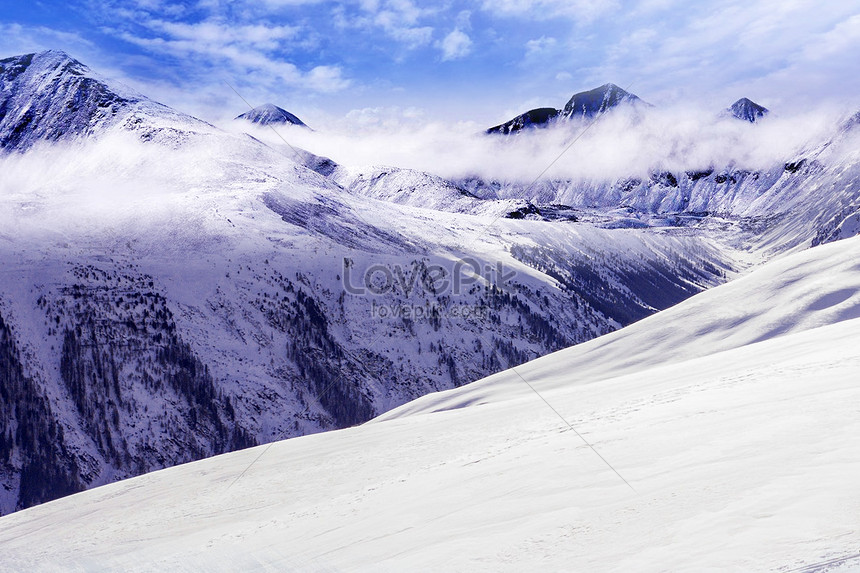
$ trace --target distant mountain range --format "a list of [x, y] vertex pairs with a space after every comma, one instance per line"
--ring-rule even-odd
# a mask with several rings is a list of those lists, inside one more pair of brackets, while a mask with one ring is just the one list
[[[633, 108], [646, 108], [654, 106], [610, 82], [594, 89], [574, 94], [562, 109], [558, 109], [550, 107], [538, 108], [523, 113], [504, 123], [487, 129], [485, 133], [506, 135], [514, 134], [527, 129], [546, 127], [559, 122], [577, 119], [591, 119], [621, 106], [629, 106]], [[732, 116], [753, 123], [768, 113], [767, 109], [746, 98], [741, 98], [726, 111]]]

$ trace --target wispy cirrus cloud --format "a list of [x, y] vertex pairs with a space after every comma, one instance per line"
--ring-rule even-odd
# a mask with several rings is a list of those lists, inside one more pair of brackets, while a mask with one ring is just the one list
[[343, 30], [359, 30], [367, 33], [380, 32], [407, 50], [414, 50], [431, 44], [435, 28], [424, 21], [439, 11], [438, 9], [420, 7], [411, 0], [358, 0], [354, 2], [335, 2], [333, 12], [336, 26]]
[[126, 30], [113, 30], [117, 36], [128, 42], [150, 50], [177, 57], [194, 59], [197, 66], [208, 71], [215, 67], [220, 67], [234, 76], [243, 77], [251, 76], [266, 84], [280, 82], [295, 88], [324, 92], [334, 92], [347, 88], [352, 81], [344, 77], [341, 66], [319, 65], [303, 70], [285, 58], [295, 44], [305, 41], [301, 38], [302, 28], [295, 26], [256, 24], [237, 25], [215, 19], [191, 23], [173, 22], [152, 18], [138, 21], [146, 33], [136, 33]]

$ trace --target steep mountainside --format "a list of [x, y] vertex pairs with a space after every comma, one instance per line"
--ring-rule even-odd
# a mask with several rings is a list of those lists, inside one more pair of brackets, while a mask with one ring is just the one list
[[[354, 425], [426, 393], [457, 386], [527, 360], [608, 332], [724, 281], [741, 266], [734, 254], [709, 237], [574, 224], [574, 218], [533, 221], [525, 201], [481, 201], [456, 186], [420, 173], [389, 173], [370, 188], [321, 157], [289, 154], [244, 135], [232, 135], [146, 99], [112, 87], [66, 56], [50, 52], [4, 60], [3, 75], [16, 78], [2, 93], [4, 155], [0, 185], [0, 305], [4, 391], [0, 405], [12, 421], [2, 429], [0, 512], [5, 513], [70, 492], [255, 443]], [[448, 201], [466, 201], [470, 214], [438, 210]], [[36, 101], [44, 112], [27, 124], [8, 119], [25, 117]], [[520, 219], [505, 217], [504, 205], [513, 205]]]

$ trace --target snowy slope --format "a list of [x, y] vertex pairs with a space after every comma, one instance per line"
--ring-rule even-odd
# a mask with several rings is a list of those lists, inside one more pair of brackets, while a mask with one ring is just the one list
[[[812, 249], [773, 261], [749, 274], [698, 295], [682, 303], [613, 333], [530, 362], [512, 371], [501, 373], [452, 392], [434, 394], [414, 401], [381, 417], [387, 419], [418, 412], [454, 408], [483, 401], [485, 391], [497, 401], [504, 397], [527, 396], [530, 390], [521, 383], [520, 375], [530, 379], [553, 380], [559, 386], [566, 386], [572, 382], [593, 382], [625, 374], [632, 375], [644, 369], [679, 363], [743, 347], [784, 335], [800, 332], [860, 317], [860, 239], [855, 239]], [[548, 389], [553, 385], [546, 383], [543, 387]]]
[[416, 170], [379, 166], [360, 168], [338, 166], [330, 175], [331, 179], [351, 192], [356, 194], [402, 205], [455, 213], [501, 217], [527, 207], [528, 201], [521, 199], [493, 200], [484, 200], [440, 177]]
[[[635, 326], [463, 388], [421, 400], [380, 421], [351, 429], [295, 439], [149, 474], [0, 518], [0, 566], [12, 570], [131, 570], [385, 570], [792, 571], [857, 571], [860, 567], [856, 474], [860, 471], [857, 369], [860, 365], [860, 238], [789, 256], [729, 285], [715, 288]], [[573, 432], [518, 377], [528, 381], [579, 434]], [[612, 471], [578, 435], [582, 436], [619, 472]], [[644, 345], [658, 358], [642, 360]], [[771, 328], [783, 316], [785, 329]]]

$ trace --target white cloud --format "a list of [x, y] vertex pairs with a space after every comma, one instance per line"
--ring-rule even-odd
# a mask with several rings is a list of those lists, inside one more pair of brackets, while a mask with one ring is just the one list
[[42, 26], [26, 26], [14, 23], [0, 23], [0, 57], [7, 55], [16, 55], [28, 52], [40, 51], [48, 49], [62, 49], [74, 55], [81, 52], [92, 53], [93, 43], [79, 34], [62, 31]]
[[317, 91], [326, 92], [334, 92], [343, 90], [350, 86], [351, 82], [343, 77], [341, 68], [336, 66], [317, 66], [312, 69], [306, 74], [305, 78], [309, 87]]
[[270, 50], [282, 47], [285, 41], [295, 39], [298, 35], [300, 28], [292, 26], [240, 25], [211, 20], [191, 24], [171, 22], [155, 19], [151, 19], [144, 22], [147, 27], [155, 31], [161, 32], [176, 40], [187, 40], [192, 48], [202, 53], [217, 50], [220, 46], [229, 45], [247, 46], [263, 50]]
[[232, 75], [264, 85], [273, 85], [281, 82], [290, 86], [311, 91], [331, 92], [345, 89], [350, 83], [339, 66], [318, 66], [306, 72], [277, 55], [289, 50], [291, 44], [298, 39], [302, 29], [294, 26], [274, 26], [262, 24], [246, 25], [235, 25], [215, 20], [208, 20], [191, 24], [170, 22], [157, 19], [143, 19], [140, 23], [152, 33], [153, 37], [143, 37], [123, 31], [115, 33], [125, 41], [169, 55], [198, 58], [202, 68], [208, 72], [214, 67], [221, 67]]
[[[548, 175], [586, 180], [625, 177], [647, 177], [652, 169], [667, 169], [677, 173], [686, 170], [732, 167], [754, 169], [779, 168], [810, 142], [817, 142], [834, 135], [838, 125], [837, 114], [820, 108], [796, 116], [774, 117], [755, 125], [733, 119], [719, 119], [714, 110], [674, 106], [662, 109], [650, 109], [643, 115], [628, 114], [622, 108], [608, 115], [582, 134], [582, 124], [570, 123], [557, 129], [537, 130], [508, 138], [488, 137], [479, 133], [482, 127], [474, 124], [433, 121], [421, 111], [386, 107], [355, 110], [348, 115], [347, 120], [313, 132], [298, 130], [290, 133], [291, 143], [349, 166], [390, 165], [421, 170], [452, 178], [475, 175], [491, 178], [530, 181], [555, 160], [578, 134], [582, 135], [552, 168]], [[260, 138], [273, 137], [261, 131]]]
[[456, 29], [451, 32], [438, 44], [442, 52], [442, 61], [448, 61], [462, 58], [466, 56], [470, 53], [472, 45], [472, 41], [468, 35], [459, 29]]
[[[718, 0], [704, 10], [692, 12], [685, 3], [683, 11], [673, 10], [645, 19], [638, 10], [628, 14], [626, 22], [637, 26], [630, 34], [615, 34], [604, 50], [603, 57], [578, 74], [590, 82], [613, 81], [620, 84], [631, 82], [645, 99], [659, 100], [694, 97], [711, 98], [709, 102], [727, 105], [740, 96], [762, 99], [768, 106], [807, 106], [821, 98], [844, 100], [860, 92], [860, 77], [856, 73], [856, 55], [860, 49], [860, 7], [850, 3], [833, 3], [825, 6], [813, 0], [762, 0], [755, 2], [740, 0]], [[655, 2], [644, 2], [638, 7], [654, 7]], [[658, 7], [665, 8], [668, 3], [660, 2]]]
[[333, 10], [333, 17], [336, 27], [346, 30], [353, 29], [366, 31], [381, 30], [388, 37], [400, 43], [408, 50], [413, 50], [430, 44], [434, 30], [432, 26], [422, 24], [422, 20], [438, 12], [439, 8], [421, 8], [410, 0], [358, 0], [358, 12], [349, 9], [353, 3], [338, 3]]
[[434, 29], [426, 26], [424, 27], [412, 27], [402, 28], [392, 27], [387, 29], [389, 36], [393, 39], [405, 45], [408, 50], [416, 49], [427, 45], [431, 42]]
[[365, 133], [369, 130], [379, 133], [383, 133], [405, 129], [417, 128], [427, 123], [426, 110], [414, 107], [403, 108], [396, 106], [379, 106], [350, 110], [344, 118], [338, 121], [338, 126], [348, 130], [355, 129]]
[[588, 23], [608, 14], [615, 12], [619, 7], [619, 0], [604, 0], [600, 1], [588, 0], [483, 0], [481, 8], [494, 15], [503, 16], [514, 16], [526, 18], [533, 20], [547, 20], [558, 17], [569, 18], [581, 23]]
[[471, 20], [471, 16], [472, 12], [469, 10], [462, 10], [457, 14], [456, 21], [456, 28], [463, 30], [468, 31], [472, 29]]
[[542, 37], [531, 40], [525, 43], [526, 52], [526, 56], [531, 56], [538, 55], [547, 51], [556, 46], [557, 40], [553, 37], [540, 36]]

